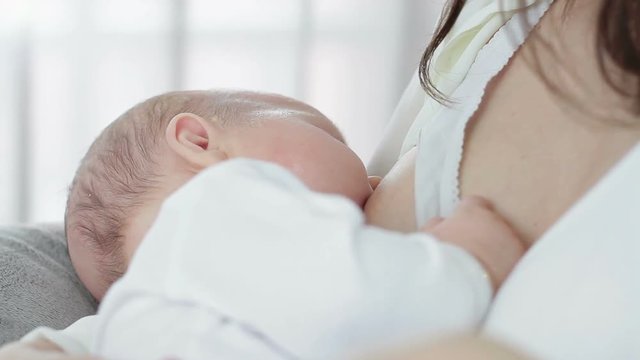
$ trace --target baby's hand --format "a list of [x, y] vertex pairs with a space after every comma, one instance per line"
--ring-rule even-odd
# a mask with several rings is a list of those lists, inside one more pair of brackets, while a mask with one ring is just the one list
[[525, 251], [524, 243], [520, 240], [507, 222], [496, 212], [488, 201], [480, 197], [473, 196], [464, 198], [449, 218], [432, 218], [421, 230], [429, 233], [441, 240], [464, 248], [482, 264], [491, 278], [495, 291], [499, 288], [515, 265], [523, 255]]
[[49, 340], [42, 338], [40, 338], [29, 342], [18, 342], [10, 343], [0, 347], [0, 360], [98, 360], [98, 359], [88, 355], [70, 355], [63, 352], [63, 350]]

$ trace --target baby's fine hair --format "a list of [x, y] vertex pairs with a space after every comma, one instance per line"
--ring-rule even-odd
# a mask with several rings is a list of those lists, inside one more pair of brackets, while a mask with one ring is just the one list
[[[175, 115], [187, 112], [196, 114], [206, 119], [216, 118], [222, 126], [238, 119], [250, 120], [250, 116], [243, 116], [262, 109], [264, 102], [247, 100], [248, 96], [256, 93], [233, 91], [179, 91], [153, 97], [134, 106], [109, 125], [96, 139], [82, 160], [70, 187], [65, 214], [65, 233], [68, 238], [89, 248], [106, 288], [126, 272], [122, 241], [128, 220], [154, 193], [161, 181], [161, 170], [157, 164], [165, 144], [164, 135], [168, 124]], [[318, 111], [309, 106], [309, 110]]]

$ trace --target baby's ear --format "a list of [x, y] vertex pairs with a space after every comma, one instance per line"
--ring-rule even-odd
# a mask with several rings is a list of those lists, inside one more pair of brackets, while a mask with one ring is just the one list
[[226, 154], [217, 147], [214, 142], [219, 137], [221, 129], [215, 122], [208, 121], [197, 115], [190, 113], [182, 113], [173, 117], [168, 124], [165, 135], [169, 148], [177, 155], [196, 168], [198, 171], [227, 158]]

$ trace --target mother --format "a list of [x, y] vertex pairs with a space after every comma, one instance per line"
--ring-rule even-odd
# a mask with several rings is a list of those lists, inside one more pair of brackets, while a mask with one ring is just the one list
[[[433, 40], [424, 54], [418, 73], [422, 86], [431, 97], [425, 97], [416, 78], [408, 88], [396, 112], [391, 128], [369, 170], [386, 176], [366, 208], [371, 221], [408, 232], [432, 216], [448, 216], [460, 195], [479, 194], [489, 198], [528, 244], [535, 245], [500, 292], [487, 322], [488, 330], [544, 358], [636, 358], [640, 349], [635, 343], [640, 332], [640, 313], [633, 304], [640, 303], [639, 266], [640, 216], [638, 183], [617, 189], [628, 197], [624, 210], [607, 205], [594, 214], [585, 200], [564, 219], [565, 226], [550, 230], [559, 218], [594, 186], [612, 166], [628, 153], [636, 160], [635, 171], [639, 170], [640, 110], [640, 4], [637, 0], [547, 1], [522, 1], [452, 0]], [[526, 17], [516, 15], [504, 25], [505, 17], [525, 7]], [[607, 224], [616, 224], [617, 233], [600, 234]], [[453, 102], [446, 109], [435, 100]], [[594, 218], [602, 224], [599, 228], [589, 221]]]
[[[640, 333], [640, 316], [631, 304], [640, 303], [640, 286], [629, 274], [638, 269], [637, 261], [624, 262], [640, 255], [633, 252], [631, 237], [640, 237], [637, 228], [622, 228], [617, 238], [576, 244], [571, 254], [563, 245], [581, 235], [579, 226], [545, 234], [572, 205], [593, 187], [617, 161], [629, 153], [637, 159], [638, 148], [633, 149], [640, 139], [640, 3], [636, 0], [600, 0], [582, 1], [560, 0], [451, 0], [434, 39], [425, 52], [418, 73], [406, 91], [391, 122], [390, 129], [370, 167], [371, 172], [386, 176], [365, 208], [371, 222], [398, 230], [413, 231], [427, 218], [449, 215], [461, 195], [479, 194], [489, 198], [528, 244], [535, 245], [500, 293], [487, 322], [489, 331], [539, 356], [553, 358], [609, 358], [640, 353], [631, 336]], [[616, 293], [621, 300], [612, 306], [627, 313], [625, 318], [613, 318], [603, 302], [602, 292]], [[623, 249], [621, 258], [593, 258], [618, 242]], [[599, 284], [616, 285], [605, 290], [594, 288], [594, 269], [602, 275]], [[606, 223], [614, 219], [611, 208], [601, 208], [600, 220]], [[637, 210], [638, 190], [630, 186], [627, 190]], [[568, 217], [580, 218], [586, 212], [571, 212]], [[608, 273], [614, 267], [628, 272]], [[548, 266], [565, 262], [567, 267]]]

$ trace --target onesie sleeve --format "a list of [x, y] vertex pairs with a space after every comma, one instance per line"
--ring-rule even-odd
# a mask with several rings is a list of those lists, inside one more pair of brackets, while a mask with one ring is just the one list
[[165, 203], [156, 221], [133, 258], [129, 271], [114, 291], [108, 293], [100, 312], [108, 318], [137, 296], [153, 296], [174, 303], [208, 309], [226, 323], [237, 327], [248, 342], [267, 342], [296, 358], [338, 358], [352, 352], [448, 332], [473, 329], [483, 317], [491, 297], [490, 285], [484, 271], [474, 258], [459, 248], [447, 245], [425, 234], [406, 235], [366, 226], [361, 210], [347, 198], [312, 192], [287, 170], [271, 164], [247, 160], [233, 160], [207, 170], [177, 192]]

